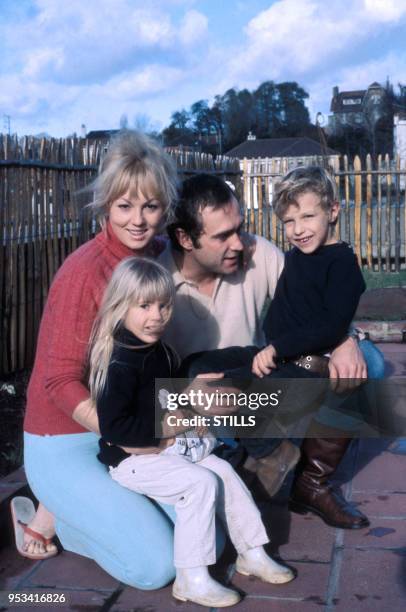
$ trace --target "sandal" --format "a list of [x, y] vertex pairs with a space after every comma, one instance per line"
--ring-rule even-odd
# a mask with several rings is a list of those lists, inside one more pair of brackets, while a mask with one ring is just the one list
[[24, 534], [30, 535], [33, 539], [42, 543], [45, 547], [52, 543], [53, 538], [47, 538], [40, 533], [27, 526], [32, 521], [36, 513], [34, 505], [30, 498], [20, 496], [12, 498], [10, 505], [12, 520], [14, 531], [16, 547], [19, 554], [24, 557], [34, 560], [43, 560], [58, 555], [58, 551], [55, 545], [55, 550], [36, 554], [27, 552], [24, 548]]

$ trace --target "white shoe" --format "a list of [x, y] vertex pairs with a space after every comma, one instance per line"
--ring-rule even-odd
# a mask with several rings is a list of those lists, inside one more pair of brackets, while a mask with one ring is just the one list
[[252, 575], [257, 577], [266, 582], [273, 584], [281, 584], [289, 582], [296, 577], [292, 570], [285, 566], [281, 565], [268, 556], [261, 545], [238, 555], [236, 563], [236, 572], [247, 576]]
[[176, 578], [172, 590], [172, 596], [181, 601], [189, 601], [210, 607], [225, 607], [237, 604], [241, 598], [237, 592], [231, 589], [226, 588], [212, 578], [208, 572], [207, 566], [192, 568], [178, 568], [176, 572]]

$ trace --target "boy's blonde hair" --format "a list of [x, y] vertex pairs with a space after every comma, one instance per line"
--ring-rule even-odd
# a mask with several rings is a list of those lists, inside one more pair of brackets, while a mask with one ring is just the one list
[[320, 205], [324, 210], [329, 211], [334, 203], [337, 199], [336, 185], [331, 175], [322, 166], [302, 166], [294, 169], [287, 173], [276, 185], [272, 203], [276, 214], [278, 218], [282, 219], [290, 205], [295, 204], [297, 197], [307, 192], [316, 193], [320, 198]]
[[168, 303], [167, 323], [171, 315], [175, 293], [175, 289], [171, 276], [165, 268], [156, 262], [149, 259], [137, 257], [130, 257], [125, 259], [117, 266], [105, 291], [97, 318], [93, 327], [90, 343], [90, 372], [89, 381], [91, 397], [95, 401], [105, 385], [108, 367], [110, 362], [114, 345], [114, 335], [123, 324], [129, 308], [137, 304], [158, 301]]
[[99, 175], [85, 190], [94, 192], [94, 199], [88, 206], [103, 225], [112, 202], [119, 198], [129, 189], [136, 196], [151, 193], [164, 205], [167, 221], [171, 220], [172, 207], [177, 199], [178, 176], [175, 164], [159, 143], [147, 136], [133, 130], [122, 130], [111, 142], [101, 164]]

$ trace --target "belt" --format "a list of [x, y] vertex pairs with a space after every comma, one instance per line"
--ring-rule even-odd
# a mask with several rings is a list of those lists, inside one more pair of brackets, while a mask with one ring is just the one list
[[297, 359], [292, 360], [294, 364], [305, 369], [309, 371], [318, 374], [322, 378], [329, 378], [329, 367], [328, 369], [329, 358], [325, 356], [315, 355], [307, 355], [305, 356], [301, 356]]

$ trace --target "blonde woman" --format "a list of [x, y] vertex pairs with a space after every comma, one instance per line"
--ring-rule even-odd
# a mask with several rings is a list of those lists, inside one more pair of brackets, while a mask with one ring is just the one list
[[115, 485], [96, 458], [98, 443], [98, 422], [88, 389], [86, 367], [90, 334], [107, 284], [116, 266], [127, 256], [157, 255], [157, 244], [154, 238], [164, 226], [176, 197], [177, 176], [175, 167], [159, 145], [147, 137], [131, 132], [124, 132], [110, 146], [99, 175], [92, 187], [94, 198], [92, 206], [102, 223], [102, 230], [97, 236], [70, 255], [59, 270], [50, 289], [39, 332], [35, 362], [28, 390], [25, 424], [25, 467], [29, 483], [37, 498], [42, 502], [36, 515], [33, 506], [15, 499], [12, 506], [17, 545], [20, 553], [36, 560], [54, 555], [57, 551], [51, 539], [55, 529], [64, 548], [92, 558], [111, 575], [128, 584], [147, 589], [161, 587], [173, 578], [172, 551], [172, 526], [167, 516], [143, 496], [137, 496]]
[[[216, 562], [215, 510], [223, 517], [231, 539], [239, 554], [236, 563], [237, 572], [258, 577], [272, 584], [289, 582], [295, 577], [291, 570], [275, 562], [265, 552], [262, 546], [269, 541], [259, 512], [248, 490], [229, 463], [211, 454], [212, 447], [206, 447], [200, 438], [194, 438], [193, 451], [187, 444], [189, 437], [160, 441], [155, 435], [154, 387], [156, 378], [168, 378], [176, 374], [177, 361], [171, 349], [160, 341], [171, 314], [175, 290], [170, 274], [159, 264], [143, 258], [129, 258], [118, 265], [107, 287], [94, 330], [90, 362], [90, 385], [92, 400], [96, 402], [101, 434], [98, 458], [108, 469], [112, 479], [124, 487], [152, 498], [159, 503], [172, 505], [176, 512], [174, 543], [174, 564], [177, 572], [172, 594], [175, 598], [213, 607], [225, 607], [237, 604], [241, 597], [236, 591], [224, 587], [209, 576], [208, 566]], [[207, 451], [198, 457], [193, 453], [199, 443]]]

